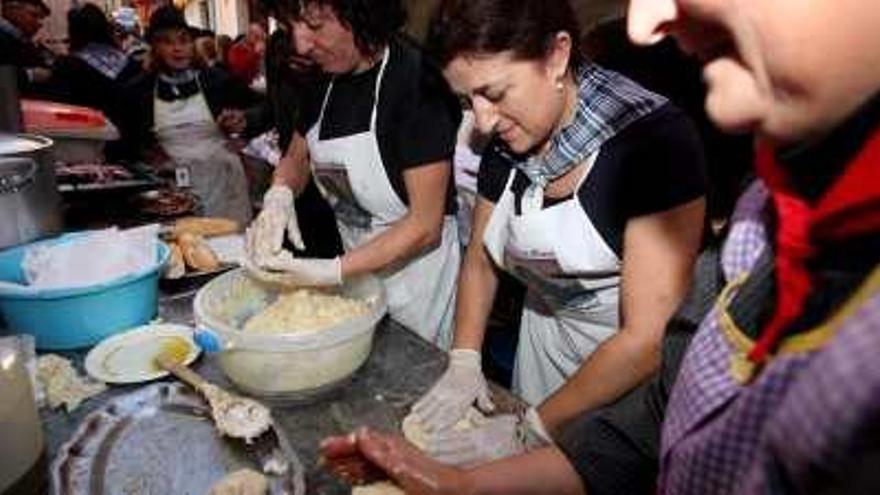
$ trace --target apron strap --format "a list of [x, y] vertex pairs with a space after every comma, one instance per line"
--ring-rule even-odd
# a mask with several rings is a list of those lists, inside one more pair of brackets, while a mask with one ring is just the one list
[[390, 45], [387, 45], [384, 51], [383, 58], [375, 87], [374, 100], [374, 104], [372, 112], [370, 130], [375, 133], [377, 120], [380, 92], [384, 78], [384, 74], [390, 57]]
[[501, 195], [495, 205], [485, 228], [481, 241], [495, 264], [499, 267], [504, 268], [504, 251], [508, 235], [507, 231], [510, 217], [515, 211], [515, 199], [512, 187], [516, 174], [516, 170], [512, 168]]
[[[377, 118], [377, 111], [379, 103], [379, 97], [386, 67], [390, 58], [390, 46], [386, 46], [381, 64], [374, 91], [374, 105], [371, 114], [370, 131], [375, 133]], [[320, 136], [321, 128], [323, 124], [325, 111], [336, 79], [334, 76], [331, 80], [325, 92], [319, 115], [318, 124], [318, 136]]]
[[324, 116], [327, 105], [328, 104], [330, 95], [334, 86], [335, 81], [335, 77], [331, 79], [327, 89], [325, 92], [318, 119], [317, 123], [318, 127], [317, 132], [320, 137], [321, 128], [323, 124]]

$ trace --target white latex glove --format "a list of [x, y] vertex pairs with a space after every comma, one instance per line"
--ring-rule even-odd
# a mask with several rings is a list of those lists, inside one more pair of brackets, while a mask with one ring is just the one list
[[340, 285], [342, 282], [341, 261], [339, 257], [331, 259], [315, 258], [296, 258], [288, 251], [284, 250], [259, 264], [250, 259], [245, 260], [244, 265], [250, 274], [256, 278], [263, 281], [292, 287], [325, 286]]
[[438, 461], [465, 467], [471, 467], [553, 444], [540, 417], [534, 408], [529, 408], [522, 417], [510, 414], [487, 418], [485, 422], [469, 430], [459, 431], [450, 429], [431, 434], [426, 440], [425, 453]]
[[274, 185], [265, 193], [263, 201], [263, 208], [248, 230], [246, 242], [247, 253], [249, 257], [261, 265], [268, 260], [280, 253], [282, 249], [284, 232], [287, 231], [289, 239], [297, 249], [305, 249], [298, 225], [292, 192], [289, 187], [281, 185]]
[[427, 394], [420, 399], [413, 407], [412, 412], [429, 432], [447, 429], [463, 418], [471, 405], [476, 401], [478, 408], [485, 412], [491, 412], [494, 408], [488, 385], [481, 370], [481, 356], [478, 351], [470, 349], [453, 349], [450, 353], [450, 358], [448, 368]]
[[526, 450], [530, 450], [541, 447], [551, 445], [555, 443], [545, 426], [536, 408], [531, 407], [526, 411], [521, 423], [521, 437], [525, 445]]

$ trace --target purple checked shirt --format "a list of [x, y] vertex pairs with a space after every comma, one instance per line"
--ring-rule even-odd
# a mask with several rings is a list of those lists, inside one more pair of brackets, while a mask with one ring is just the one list
[[[833, 338], [818, 350], [786, 353], [776, 356], [749, 384], [741, 385], [731, 373], [731, 355], [734, 348], [719, 324], [719, 308], [713, 309], [703, 321], [688, 350], [670, 398], [662, 435], [659, 493], [681, 495], [755, 494], [789, 492], [816, 493], [829, 478], [840, 474], [859, 457], [859, 450], [880, 431], [880, 286], [876, 269], [865, 284], [876, 284], [839, 320], [831, 324], [837, 330]], [[728, 282], [748, 273], [768, 244], [767, 218], [765, 212], [769, 194], [762, 184], [756, 182], [741, 199], [732, 220], [732, 229], [722, 253], [722, 264]]]

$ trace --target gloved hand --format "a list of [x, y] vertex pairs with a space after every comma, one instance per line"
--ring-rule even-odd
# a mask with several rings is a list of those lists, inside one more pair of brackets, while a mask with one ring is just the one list
[[494, 408], [488, 385], [481, 371], [481, 356], [478, 351], [470, 349], [453, 349], [450, 353], [450, 361], [447, 369], [426, 395], [414, 405], [412, 411], [427, 431], [438, 431], [449, 428], [463, 418], [468, 409], [476, 400], [478, 408], [485, 412], [491, 412]]
[[524, 446], [518, 437], [518, 418], [513, 415], [502, 415], [486, 419], [485, 423], [470, 430], [460, 431], [449, 429], [432, 434], [428, 437], [425, 449], [426, 454], [438, 461], [463, 467], [471, 467], [495, 460], [519, 454], [525, 451]]
[[269, 258], [258, 266], [250, 259], [245, 260], [244, 265], [248, 272], [256, 278], [266, 282], [294, 287], [315, 286], [327, 286], [338, 285], [342, 284], [341, 261], [339, 257], [331, 259], [315, 258], [295, 258], [289, 251], [283, 250], [278, 254]]
[[292, 192], [289, 187], [281, 185], [273, 185], [264, 196], [262, 210], [249, 229], [246, 238], [247, 255], [260, 266], [264, 263], [281, 252], [284, 232], [287, 231], [289, 239], [297, 249], [304, 249], [304, 245], [298, 225]]
[[471, 429], [461, 431], [450, 429], [440, 431], [428, 436], [426, 440], [425, 453], [441, 462], [466, 467], [470, 467], [523, 453], [538, 448], [554, 444], [535, 408], [530, 408], [521, 416], [509, 414], [487, 418]]

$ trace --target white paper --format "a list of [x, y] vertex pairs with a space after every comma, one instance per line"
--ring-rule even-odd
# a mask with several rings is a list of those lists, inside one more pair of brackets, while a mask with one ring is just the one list
[[22, 265], [29, 287], [33, 289], [54, 289], [88, 287], [111, 281], [147, 270], [156, 264], [158, 225], [150, 225], [123, 231], [113, 228], [91, 232], [79, 238], [58, 245], [33, 247], [26, 252]]
[[239, 234], [209, 238], [205, 240], [209, 247], [214, 251], [217, 256], [219, 261], [223, 263], [239, 263], [245, 258], [245, 243], [244, 236]]

